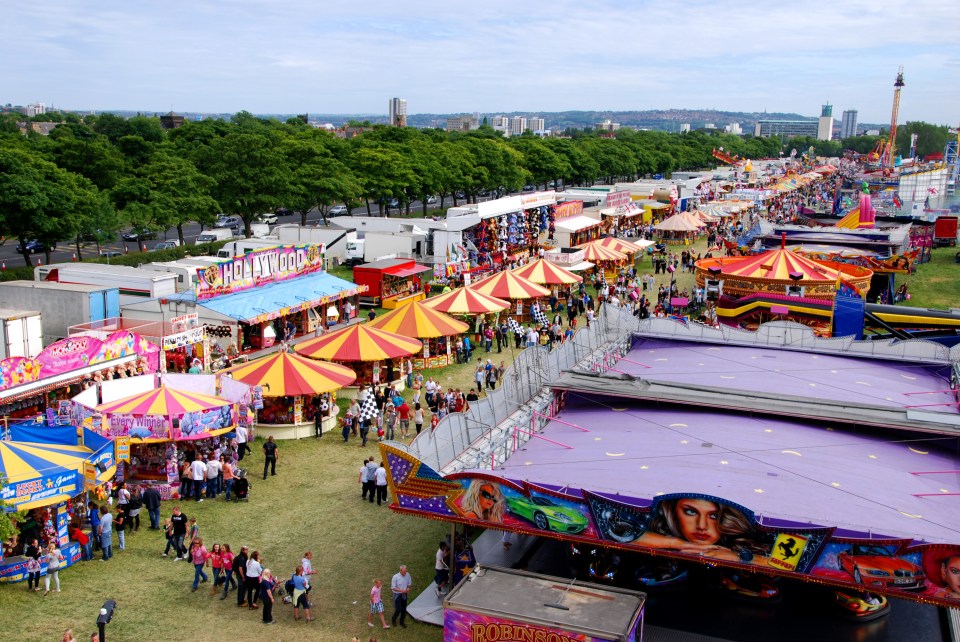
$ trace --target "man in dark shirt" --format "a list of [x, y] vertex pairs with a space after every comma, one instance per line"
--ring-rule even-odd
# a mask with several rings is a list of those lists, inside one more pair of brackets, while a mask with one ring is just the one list
[[[246, 604], [246, 598], [247, 594], [245, 573], [248, 560], [248, 552], [249, 550], [247, 546], [243, 546], [239, 554], [235, 556], [232, 566], [233, 574], [237, 582], [237, 604], [239, 608]], [[224, 592], [224, 596], [226, 596], [229, 584], [226, 584]]]
[[171, 518], [171, 522], [173, 526], [173, 530], [174, 544], [176, 556], [175, 561], [177, 561], [186, 555], [187, 551], [184, 545], [184, 539], [186, 534], [188, 519], [186, 515], [182, 513], [180, 507], [175, 506]]
[[269, 436], [267, 441], [264, 445], [263, 450], [265, 457], [263, 475], [263, 479], [265, 480], [267, 476], [268, 466], [270, 469], [271, 475], [275, 477], [276, 464], [278, 460], [278, 448], [274, 440], [273, 436]]
[[157, 489], [151, 485], [143, 492], [142, 496], [143, 506], [147, 509], [150, 520], [150, 529], [155, 530], [160, 530], [160, 515], [161, 497]]

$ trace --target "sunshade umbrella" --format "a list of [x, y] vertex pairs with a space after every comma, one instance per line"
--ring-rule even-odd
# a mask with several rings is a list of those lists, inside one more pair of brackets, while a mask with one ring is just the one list
[[[82, 472], [84, 463], [94, 453], [84, 446], [10, 441], [0, 441], [0, 475], [7, 485], [1, 492], [10, 509], [21, 510], [57, 503], [73, 497], [83, 490]], [[16, 484], [38, 480], [42, 488], [36, 492], [51, 491], [55, 493], [38, 500], [31, 500], [35, 493], [22, 494], [17, 498]], [[102, 472], [97, 478], [101, 482], [105, 477]]]
[[539, 259], [529, 264], [512, 270], [512, 272], [532, 282], [544, 285], [564, 285], [582, 282], [583, 278], [564, 268], [544, 259]]
[[433, 309], [450, 314], [482, 314], [498, 312], [510, 308], [510, 303], [464, 287], [460, 287], [448, 293], [426, 299], [423, 304]]
[[483, 279], [469, 286], [469, 289], [489, 296], [510, 300], [536, 298], [550, 295], [550, 290], [519, 276], [512, 272], [505, 270]]
[[604, 237], [592, 242], [599, 246], [625, 254], [632, 255], [642, 250], [641, 246], [625, 240], [614, 237]]
[[353, 383], [356, 379], [356, 373], [350, 368], [337, 364], [309, 359], [298, 355], [285, 352], [277, 352], [270, 356], [225, 370], [224, 374], [229, 374], [235, 379], [252, 386], [262, 386], [266, 396], [291, 396], [310, 395], [333, 391]]
[[296, 352], [306, 357], [336, 361], [378, 361], [412, 355], [424, 349], [422, 343], [418, 340], [358, 323], [339, 330], [307, 341], [295, 346]]
[[470, 330], [470, 325], [429, 307], [418, 301], [410, 304], [401, 306], [390, 312], [367, 323], [367, 327], [377, 328], [408, 337], [422, 339], [456, 335]]
[[627, 255], [610, 249], [599, 246], [594, 243], [588, 243], [580, 247], [585, 251], [584, 259], [591, 262], [606, 261], [622, 261], [628, 259]]
[[120, 414], [170, 416], [175, 417], [190, 413], [200, 412], [229, 405], [230, 402], [214, 396], [193, 392], [172, 389], [164, 385], [152, 390], [134, 395], [98, 406], [96, 410], [103, 414]]

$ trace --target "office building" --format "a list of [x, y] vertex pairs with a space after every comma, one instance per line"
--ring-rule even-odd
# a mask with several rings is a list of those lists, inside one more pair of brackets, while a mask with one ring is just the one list
[[785, 139], [798, 136], [817, 137], [819, 129], [819, 122], [815, 120], [798, 121], [792, 120], [761, 120], [756, 123], [754, 133], [754, 137], [780, 137]]
[[509, 120], [509, 131], [510, 135], [521, 135], [528, 129], [527, 118], [520, 116], [512, 116]]
[[25, 116], [32, 117], [38, 115], [42, 115], [46, 113], [46, 108], [44, 103], [33, 103], [28, 105], [24, 111]]
[[469, 115], [453, 117], [448, 117], [446, 120], [446, 131], [469, 131], [479, 129], [479, 114], [472, 114], [474, 115]]
[[529, 117], [527, 120], [527, 125], [528, 129], [535, 133], [539, 132], [543, 132], [545, 129], [545, 120], [540, 117]]
[[854, 109], [843, 111], [842, 116], [840, 137], [843, 139], [854, 137], [857, 135], [858, 111]]
[[489, 119], [490, 126], [496, 131], [504, 132], [505, 134], [509, 132], [509, 118], [505, 116], [494, 116]]
[[817, 135], [816, 133], [817, 140], [821, 140], [828, 141], [832, 139], [833, 133], [833, 126], [834, 120], [832, 116], [832, 105], [828, 104], [823, 105], [821, 115], [818, 121]]
[[613, 132], [619, 130], [621, 124], [612, 122], [608, 118], [602, 122], [596, 124], [596, 129], [603, 131], [609, 132]]
[[389, 120], [391, 125], [401, 127], [406, 127], [407, 103], [406, 99], [394, 97], [389, 100]]

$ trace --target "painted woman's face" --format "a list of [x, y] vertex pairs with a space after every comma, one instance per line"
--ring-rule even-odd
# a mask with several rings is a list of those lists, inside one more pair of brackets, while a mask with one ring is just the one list
[[956, 596], [960, 599], [960, 555], [954, 555], [943, 562], [941, 573], [947, 588]]
[[492, 509], [498, 501], [498, 497], [494, 487], [489, 484], [483, 484], [480, 489], [479, 496], [479, 502], [480, 506], [483, 511], [488, 511]]
[[713, 502], [706, 500], [688, 498], [678, 501], [675, 508], [675, 518], [684, 539], [693, 543], [714, 544], [720, 540], [720, 534], [718, 525], [719, 515], [718, 506]]

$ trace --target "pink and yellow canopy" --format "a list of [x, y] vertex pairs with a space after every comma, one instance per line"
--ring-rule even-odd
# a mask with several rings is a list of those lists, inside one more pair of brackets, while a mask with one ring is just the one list
[[790, 250], [781, 248], [769, 251], [756, 256], [723, 260], [722, 273], [726, 276], [737, 276], [766, 279], [789, 280], [793, 278], [805, 281], [835, 281], [839, 278], [846, 278], [846, 275], [837, 270], [805, 257]]
[[97, 406], [96, 410], [102, 414], [125, 414], [138, 416], [145, 415], [176, 417], [189, 413], [200, 412], [232, 404], [218, 397], [199, 393], [172, 389], [166, 386], [161, 386], [156, 389]]
[[628, 259], [627, 255], [623, 253], [597, 245], [594, 241], [580, 246], [585, 251], [584, 260], [595, 263], [599, 262], [624, 261]]
[[432, 338], [455, 335], [468, 331], [470, 327], [467, 323], [462, 322], [429, 307], [420, 302], [414, 302], [407, 305], [401, 306], [390, 312], [367, 323], [367, 327], [379, 329], [412, 338]]
[[356, 378], [355, 372], [350, 368], [337, 364], [309, 359], [285, 352], [278, 352], [261, 359], [225, 370], [223, 374], [229, 374], [235, 379], [252, 386], [263, 386], [265, 396], [292, 396], [311, 395], [333, 391], [353, 383]]
[[340, 330], [303, 342], [295, 347], [296, 352], [306, 357], [334, 361], [379, 361], [407, 356], [420, 352], [424, 347], [420, 341], [372, 327], [367, 324], [354, 324]]
[[432, 309], [451, 314], [484, 314], [498, 312], [509, 308], [511, 303], [481, 293], [468, 288], [461, 287], [439, 296], [428, 298], [423, 303]]
[[550, 290], [541, 286], [510, 271], [505, 270], [483, 279], [469, 286], [469, 289], [492, 297], [509, 300], [536, 298], [550, 295]]
[[604, 237], [591, 242], [598, 246], [628, 255], [634, 254], [643, 250], [640, 246], [625, 240], [614, 237]]
[[582, 277], [564, 268], [544, 259], [539, 259], [529, 264], [512, 270], [513, 273], [526, 279], [534, 283], [545, 285], [562, 285], [582, 282]]

